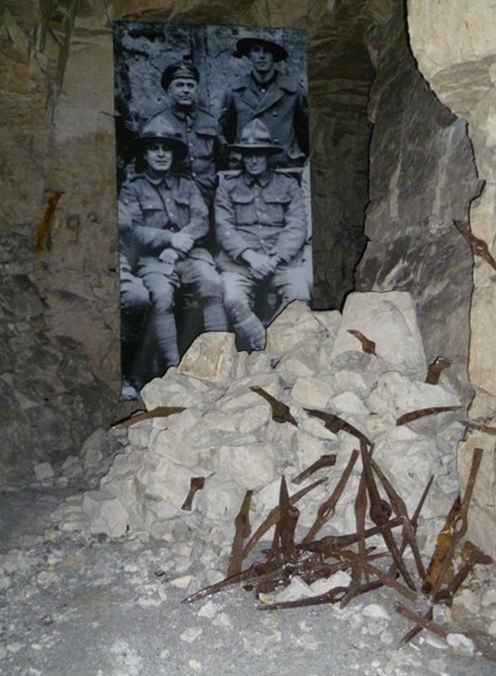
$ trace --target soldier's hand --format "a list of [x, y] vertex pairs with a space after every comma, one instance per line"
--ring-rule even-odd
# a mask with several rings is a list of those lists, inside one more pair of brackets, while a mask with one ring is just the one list
[[258, 253], [254, 251], [248, 250], [243, 254], [243, 258], [247, 261], [256, 279], [262, 279], [273, 273], [274, 269], [270, 259], [267, 255]]
[[172, 235], [170, 241], [172, 247], [185, 254], [189, 252], [194, 245], [194, 239], [190, 236], [183, 233], [179, 232]]
[[173, 264], [178, 260], [179, 256], [180, 256], [178, 252], [171, 248], [168, 248], [163, 250], [159, 256], [159, 258], [161, 261]]

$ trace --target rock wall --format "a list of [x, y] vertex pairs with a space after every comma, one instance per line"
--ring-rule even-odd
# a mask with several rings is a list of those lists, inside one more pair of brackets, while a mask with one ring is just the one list
[[368, 36], [377, 67], [377, 76], [372, 89], [369, 112], [374, 125], [370, 151], [370, 202], [367, 209], [365, 232], [370, 241], [357, 272], [357, 288], [361, 290], [408, 290], [416, 300], [420, 325], [428, 361], [441, 354], [451, 360], [450, 377], [465, 394], [466, 403], [470, 399], [471, 389], [468, 384], [469, 316], [472, 287], [472, 256], [467, 242], [453, 225], [453, 220], [467, 221], [470, 204], [480, 189], [465, 123], [439, 102], [418, 70], [410, 49], [403, 3], [396, 3], [394, 15]]
[[[470, 225], [472, 233], [486, 243], [493, 254], [496, 235], [496, 163], [494, 159], [496, 144], [496, 26], [494, 20], [494, 3], [488, 3], [484, 0], [462, 0], [456, 3], [442, 0], [434, 4], [426, 0], [408, 1], [408, 19], [412, 48], [420, 68], [439, 100], [457, 115], [468, 122], [468, 129], [481, 179], [485, 180], [485, 187], [479, 198], [472, 203], [470, 211]], [[471, 339], [469, 361], [470, 378], [475, 390], [475, 397], [470, 410], [470, 417], [494, 426], [496, 415], [496, 338], [494, 327], [496, 312], [495, 269], [483, 259], [476, 256], [473, 269], [474, 288], [470, 318]], [[496, 493], [496, 455], [493, 436], [472, 432], [466, 444], [459, 450], [459, 468], [463, 482], [468, 477], [470, 450], [478, 446], [485, 449], [481, 482], [476, 490], [476, 508], [470, 524], [469, 534], [475, 541], [496, 553]]]
[[[371, 20], [365, 0], [357, 0], [352, 11], [347, 3], [319, 0], [310, 6], [297, 2], [246, 0], [236, 3], [201, 0], [188, 2], [161, 0], [60, 0], [50, 3], [27, 0], [5, 0], [0, 11], [0, 154], [0, 231], [2, 235], [2, 300], [5, 340], [0, 347], [0, 381], [8, 383], [4, 392], [13, 432], [0, 452], [0, 464], [6, 467], [26, 467], [32, 459], [57, 458], [79, 450], [81, 431], [109, 422], [118, 399], [120, 375], [118, 294], [112, 38], [112, 19], [133, 19], [281, 26], [308, 30], [313, 135], [315, 286], [317, 307], [336, 307], [352, 284], [353, 269], [363, 247], [363, 209], [367, 199], [367, 152], [369, 127], [366, 115], [367, 93], [374, 73], [362, 36]], [[22, 365], [29, 380], [28, 366], [39, 353], [34, 374], [46, 382], [50, 368], [41, 357], [43, 345], [49, 345], [50, 358], [70, 385], [42, 388], [30, 414], [37, 424], [26, 417], [25, 388], [16, 369]], [[101, 409], [95, 419], [81, 402], [81, 390], [90, 380]], [[47, 204], [55, 193], [62, 193], [46, 233], [41, 227]], [[44, 443], [34, 444], [39, 432], [38, 423], [47, 417]], [[12, 299], [30, 298], [13, 318]], [[75, 371], [64, 355], [86, 365]]]

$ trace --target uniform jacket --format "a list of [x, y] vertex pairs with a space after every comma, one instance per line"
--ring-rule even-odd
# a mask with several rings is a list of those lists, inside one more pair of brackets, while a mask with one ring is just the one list
[[243, 172], [237, 172], [223, 178], [216, 193], [215, 206], [216, 234], [221, 250], [218, 260], [220, 267], [224, 270], [229, 270], [231, 264], [245, 264], [240, 258], [241, 254], [248, 249], [267, 254], [277, 254], [286, 263], [292, 261], [302, 250], [306, 237], [306, 212], [303, 198], [297, 179], [280, 172], [270, 173], [259, 183]]
[[208, 233], [208, 210], [199, 190], [191, 179], [180, 176], [172, 176], [166, 179], [155, 180], [142, 173], [136, 175], [123, 184], [118, 200], [121, 252], [126, 255], [132, 267], [140, 257], [158, 256], [164, 248], [170, 245], [170, 239], [173, 234], [180, 231], [191, 236], [196, 242]]
[[213, 200], [216, 183], [216, 170], [220, 168], [223, 160], [224, 148], [218, 123], [215, 117], [205, 109], [198, 107], [187, 116], [169, 106], [151, 119], [164, 116], [181, 135], [188, 145], [188, 156], [186, 162], [186, 170], [201, 190], [203, 196], [209, 204]]
[[275, 158], [278, 165], [302, 165], [308, 153], [309, 139], [307, 102], [302, 87], [289, 77], [277, 73], [265, 93], [261, 93], [252, 75], [242, 77], [224, 97], [220, 119], [221, 129], [228, 143], [236, 143], [239, 139], [241, 130], [249, 122], [256, 118], [264, 122], [271, 133], [273, 142], [283, 147], [284, 151]]

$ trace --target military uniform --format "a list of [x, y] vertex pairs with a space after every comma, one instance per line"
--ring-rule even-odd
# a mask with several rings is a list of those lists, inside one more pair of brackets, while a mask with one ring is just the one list
[[[301, 190], [296, 179], [286, 173], [269, 171], [262, 177], [255, 178], [244, 172], [239, 171], [222, 179], [216, 194], [215, 206], [217, 239], [221, 249], [217, 261], [224, 281], [224, 302], [227, 313], [233, 323], [238, 335], [242, 334], [250, 349], [261, 349], [265, 340], [265, 330], [263, 324], [253, 311], [257, 291], [262, 287], [265, 293], [276, 292], [284, 304], [296, 299], [310, 301], [310, 290], [307, 276], [302, 273], [302, 255], [307, 233], [306, 212]], [[248, 265], [241, 257], [247, 249], [269, 256], [277, 256], [278, 264], [272, 275], [263, 280], [257, 279]]]
[[156, 115], [152, 119], [164, 117], [181, 135], [188, 147], [188, 154], [184, 164], [187, 172], [198, 186], [207, 204], [212, 205], [217, 181], [216, 176], [216, 169], [221, 166], [223, 155], [223, 145], [217, 120], [211, 113], [200, 107], [195, 108], [189, 113], [168, 107]]
[[[151, 307], [145, 342], [141, 350], [142, 359], [135, 367], [135, 372], [141, 372], [143, 383], [153, 374], [147, 373], [146, 360], [153, 353], [157, 354], [159, 371], [178, 363], [179, 359], [174, 311], [175, 293], [179, 286], [188, 288], [202, 302], [205, 330], [217, 330], [225, 328], [225, 319], [222, 304], [222, 285], [211, 254], [201, 246], [201, 240], [208, 232], [208, 210], [199, 190], [191, 179], [175, 175], [154, 179], [145, 173], [135, 175], [123, 185], [118, 201], [121, 241], [127, 242], [127, 259], [134, 274], [148, 291]], [[171, 249], [171, 238], [177, 231], [186, 234], [195, 240], [195, 246], [185, 255]]]
[[253, 74], [248, 75], [240, 79], [231, 90], [226, 92], [223, 101], [220, 119], [220, 125], [227, 142], [231, 144], [238, 141], [242, 130], [248, 123], [257, 118], [263, 122], [269, 130], [274, 143], [282, 147], [282, 151], [274, 157], [277, 166], [302, 166], [308, 154], [309, 148], [308, 113], [307, 101], [301, 86], [292, 79], [276, 71], [270, 83], [258, 84]]

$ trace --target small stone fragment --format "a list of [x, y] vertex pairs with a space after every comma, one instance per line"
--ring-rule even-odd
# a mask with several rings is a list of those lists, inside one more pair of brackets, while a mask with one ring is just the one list
[[447, 637], [447, 642], [450, 647], [458, 654], [463, 655], [473, 655], [475, 651], [475, 647], [473, 641], [469, 638], [462, 634], [456, 633], [450, 633]]
[[390, 620], [390, 616], [388, 612], [384, 608], [378, 604], [373, 603], [363, 607], [362, 614], [370, 618], [379, 619]]
[[192, 643], [203, 633], [203, 629], [199, 627], [190, 627], [180, 634], [180, 639], [185, 642]]
[[41, 462], [43, 463], [38, 463], [34, 465], [34, 472], [37, 480], [41, 482], [45, 481], [50, 480], [54, 477], [54, 470], [49, 462]]

